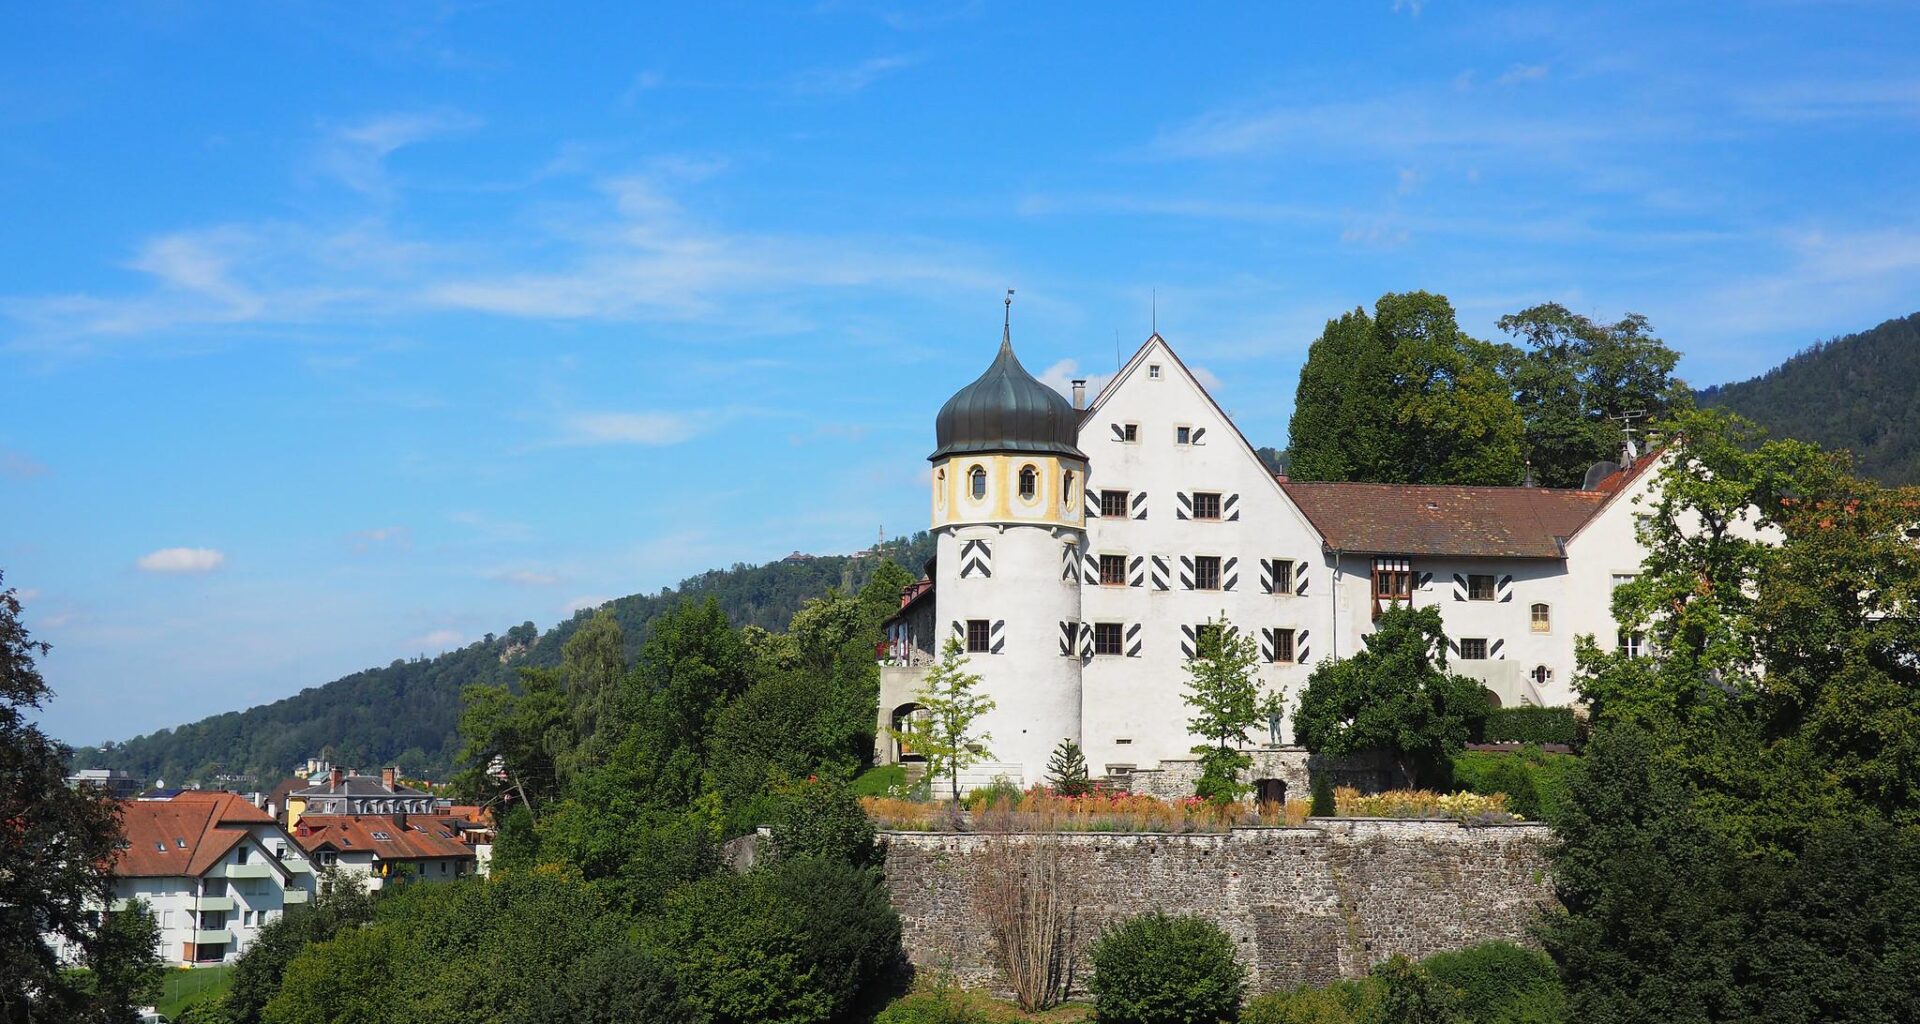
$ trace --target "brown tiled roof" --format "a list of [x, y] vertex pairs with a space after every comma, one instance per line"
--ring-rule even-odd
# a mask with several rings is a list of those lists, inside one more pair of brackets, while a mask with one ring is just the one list
[[1563, 543], [1607, 503], [1623, 482], [1617, 473], [1606, 490], [1282, 481], [1281, 486], [1332, 547], [1347, 552], [1443, 556], [1539, 558], [1564, 558]]
[[[295, 841], [309, 853], [325, 848], [341, 852], [371, 852], [381, 861], [401, 861], [452, 857], [475, 858], [474, 850], [459, 838], [459, 831], [450, 821], [438, 816], [416, 815], [399, 816], [381, 815], [302, 815], [294, 834]], [[387, 838], [375, 837], [376, 831]]]
[[209, 869], [248, 834], [250, 825], [275, 823], [272, 817], [237, 794], [220, 791], [185, 791], [164, 800], [122, 800], [122, 824], [126, 847], [118, 851], [113, 868], [114, 874], [125, 877], [197, 877]]

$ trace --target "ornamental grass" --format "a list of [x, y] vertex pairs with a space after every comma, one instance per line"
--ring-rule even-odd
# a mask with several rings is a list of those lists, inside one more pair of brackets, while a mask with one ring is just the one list
[[[1311, 802], [1303, 799], [1261, 804], [1239, 802], [1216, 806], [1195, 796], [1175, 801], [1121, 791], [1100, 791], [1068, 797], [1039, 785], [1023, 792], [1008, 787], [995, 790], [990, 797], [964, 800], [961, 804], [882, 797], [862, 797], [861, 804], [878, 828], [908, 831], [1011, 833], [1079, 832], [1218, 833], [1237, 827], [1277, 827], [1306, 825]], [[1441, 793], [1421, 790], [1399, 790], [1367, 795], [1346, 786], [1335, 791], [1336, 814], [1341, 817], [1448, 819], [1480, 824], [1522, 820], [1508, 809], [1505, 794]]]

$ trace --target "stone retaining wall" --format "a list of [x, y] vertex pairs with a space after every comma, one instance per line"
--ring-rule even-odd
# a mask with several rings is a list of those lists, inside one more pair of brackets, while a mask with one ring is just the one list
[[[1238, 829], [1215, 834], [1076, 833], [1004, 834], [882, 832], [888, 848], [886, 875], [891, 897], [902, 918], [906, 950], [916, 968], [951, 972], [965, 984], [1005, 990], [994, 964], [991, 938], [975, 894], [981, 871], [1033, 871], [1039, 858], [1056, 858], [1072, 914], [1071, 947], [1082, 952], [1105, 922], [1151, 910], [1199, 914], [1221, 925], [1236, 940], [1256, 992], [1358, 976], [1396, 952], [1417, 958], [1494, 939], [1529, 942], [1529, 927], [1541, 909], [1554, 904], [1545, 851], [1550, 832], [1541, 825], [1464, 826], [1447, 820], [1312, 819], [1307, 827]], [[1077, 951], [1072, 986], [1083, 987], [1088, 965]]]

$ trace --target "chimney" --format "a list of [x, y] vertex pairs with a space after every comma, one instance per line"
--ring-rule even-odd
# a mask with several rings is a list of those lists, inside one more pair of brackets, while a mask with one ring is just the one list
[[344, 778], [344, 770], [340, 767], [329, 767], [328, 776], [328, 783], [329, 787], [336, 788], [343, 784]]
[[381, 773], [381, 777], [382, 785], [390, 791], [396, 789], [397, 773], [397, 766], [383, 767]]
[[1083, 379], [1075, 379], [1071, 381], [1073, 407], [1077, 410], [1083, 410], [1085, 406], [1085, 394], [1087, 381]]

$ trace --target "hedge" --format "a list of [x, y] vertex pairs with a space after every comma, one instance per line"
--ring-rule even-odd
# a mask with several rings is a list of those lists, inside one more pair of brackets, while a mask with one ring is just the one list
[[1516, 752], [1466, 751], [1454, 755], [1451, 763], [1455, 787], [1477, 794], [1505, 793], [1508, 797], [1508, 809], [1528, 819], [1554, 822], [1566, 805], [1571, 773], [1581, 761], [1576, 755], [1544, 753], [1537, 745], [1529, 745]]
[[1579, 725], [1572, 708], [1563, 707], [1540, 707], [1525, 706], [1491, 709], [1485, 721], [1483, 735], [1485, 742], [1494, 743], [1503, 742], [1574, 745], [1578, 741]]

